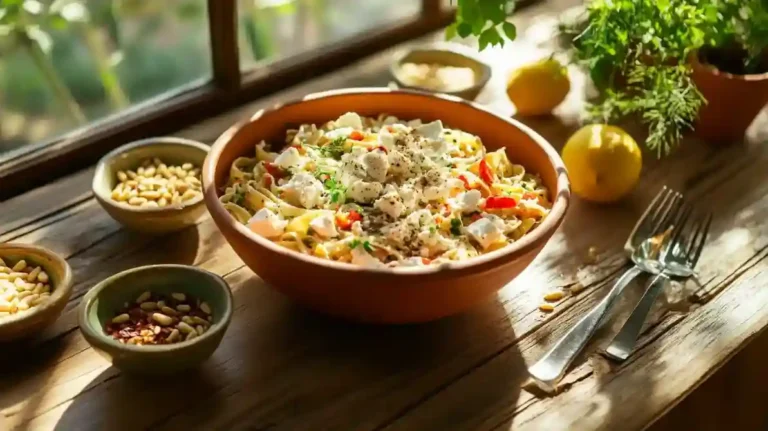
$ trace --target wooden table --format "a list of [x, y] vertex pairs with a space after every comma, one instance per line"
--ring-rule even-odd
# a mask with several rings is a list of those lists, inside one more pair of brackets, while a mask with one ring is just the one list
[[[659, 163], [647, 154], [642, 181], [631, 197], [619, 204], [599, 207], [575, 198], [563, 225], [531, 267], [488, 302], [462, 315], [425, 325], [384, 327], [350, 324], [305, 311], [271, 289], [241, 263], [207, 216], [195, 227], [157, 239], [124, 230], [99, 207], [90, 193], [90, 168], [0, 204], [0, 240], [48, 246], [69, 260], [76, 279], [73, 296], [63, 316], [44, 335], [27, 343], [3, 346], [0, 398], [0, 429], [249, 429], [451, 430], [456, 429], [640, 429], [663, 415], [768, 325], [768, 223], [768, 149], [758, 143], [768, 138], [768, 117], [764, 115], [751, 130], [746, 144], [720, 148], [687, 141], [681, 151]], [[190, 263], [223, 275], [234, 291], [236, 306], [233, 322], [216, 354], [195, 373], [144, 381], [125, 376], [90, 349], [76, 328], [75, 309], [85, 292], [103, 278], [127, 268], [154, 263]], [[561, 394], [542, 398], [523, 389], [527, 367], [606, 293], [607, 288], [625, 268], [622, 242], [646, 204], [664, 183], [678, 189], [716, 213], [711, 240], [701, 259], [699, 283], [672, 286], [661, 299], [635, 353], [627, 362], [616, 366], [595, 353], [622, 321], [616, 316], [566, 376]], [[507, 116], [513, 109], [503, 96], [504, 75], [511, 67], [542, 53], [557, 11], [577, 2], [562, 0], [531, 7], [517, 14], [523, 40], [503, 50], [484, 53], [494, 64], [495, 78], [479, 98]], [[386, 52], [346, 69], [178, 133], [209, 143], [231, 123], [259, 107], [321, 89], [388, 83], [386, 68], [392, 52]], [[574, 89], [555, 117], [525, 121], [559, 148], [576, 127], [584, 96], [584, 77], [573, 68]], [[537, 309], [546, 291], [581, 282], [586, 289], [558, 304], [554, 313], [544, 314]], [[640, 285], [630, 288], [617, 314], [626, 314], [640, 294]], [[587, 249], [594, 246], [601, 250], [597, 265], [584, 265]]]

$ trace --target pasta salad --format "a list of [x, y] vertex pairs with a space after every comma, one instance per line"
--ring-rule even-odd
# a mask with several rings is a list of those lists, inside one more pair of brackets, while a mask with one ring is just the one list
[[542, 222], [552, 208], [549, 193], [538, 176], [511, 162], [503, 149], [487, 153], [479, 137], [463, 131], [444, 127], [440, 120], [424, 123], [420, 120], [405, 121], [389, 115], [369, 118], [351, 112], [322, 125], [307, 124], [286, 132], [286, 144], [281, 152], [274, 152], [264, 140], [256, 145], [254, 157], [240, 157], [232, 163], [229, 178], [220, 201], [229, 213], [255, 233], [294, 251], [336, 261], [371, 267], [414, 266], [468, 259], [501, 248], [518, 240]]

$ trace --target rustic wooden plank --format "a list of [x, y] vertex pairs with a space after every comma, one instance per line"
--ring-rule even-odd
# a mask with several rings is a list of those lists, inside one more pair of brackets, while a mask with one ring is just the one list
[[[3, 382], [9, 390], [0, 392], [0, 428], [62, 429], [177, 428], [336, 429], [418, 429], [507, 428], [519, 424], [548, 429], [580, 420], [592, 425], [621, 423], [632, 411], [613, 414], [597, 393], [595, 411], [585, 414], [592, 398], [574, 399], [569, 393], [591, 394], [605, 387], [624, 397], [619, 381], [633, 383], [648, 376], [648, 366], [664, 361], [681, 366], [670, 353], [682, 342], [694, 343], [711, 316], [730, 317], [719, 310], [738, 310], [731, 301], [743, 292], [749, 295], [764, 280], [767, 229], [762, 222], [768, 212], [767, 184], [759, 174], [767, 156], [758, 142], [763, 129], [754, 132], [751, 146], [713, 149], [692, 143], [674, 157], [659, 164], [647, 159], [641, 186], [626, 202], [612, 206], [597, 206], [575, 199], [566, 222], [532, 266], [494, 299], [464, 315], [425, 325], [386, 327], [351, 325], [301, 310], [250, 273], [229, 248], [209, 218], [184, 231], [156, 239], [123, 231], [91, 199], [66, 207], [55, 193], [42, 194], [62, 210], [15, 228], [10, 233], [20, 241], [44, 244], [68, 257], [77, 281], [72, 301], [60, 320], [38, 340], [0, 359], [0, 364], [14, 364], [14, 375]], [[714, 242], [703, 258], [699, 299], [705, 303], [691, 314], [666, 312], [669, 308], [687, 310], [686, 295], [695, 289], [690, 285], [681, 291], [670, 289], [641, 340], [641, 352], [626, 365], [614, 368], [589, 354], [617, 328], [607, 327], [565, 380], [571, 390], [556, 397], [542, 400], [520, 389], [525, 377], [525, 364], [533, 360], [602, 296], [623, 266], [621, 243], [636, 217], [662, 184], [672, 185], [724, 212], [714, 225]], [[90, 286], [112, 273], [138, 265], [161, 262], [192, 263], [224, 275], [234, 290], [237, 310], [221, 348], [196, 374], [163, 379], [162, 385], [129, 378], [109, 366], [89, 348], [76, 329], [73, 308]], [[647, 408], [626, 424], [643, 426], [663, 412], [741, 346], [756, 329], [765, 326], [760, 313], [738, 317], [742, 330], [713, 352], [705, 352], [693, 370], [673, 382], [653, 381], [661, 401], [636, 404]], [[285, 97], [362, 81], [385, 83], [387, 56], [377, 56], [335, 77], [322, 79], [281, 93]], [[576, 116], [583, 99], [574, 92], [555, 118], [525, 120], [559, 146], [577, 125]], [[209, 142], [244, 112], [275, 102], [278, 96], [212, 120], [181, 134]], [[578, 282], [588, 286], [584, 292], [563, 302], [547, 317], [536, 310], [544, 291]], [[501, 112], [512, 109], [508, 101], [498, 97], [504, 74], [500, 73], [482, 96]], [[505, 54], [516, 61], [536, 53], [517, 42]], [[590, 245], [602, 250], [599, 265], [584, 266], [583, 258]], [[633, 288], [616, 314], [626, 313], [640, 292]], [[567, 405], [568, 416], [557, 416], [560, 401]], [[714, 321], [718, 331], [731, 329]], [[736, 229], [729, 219], [739, 220]]]

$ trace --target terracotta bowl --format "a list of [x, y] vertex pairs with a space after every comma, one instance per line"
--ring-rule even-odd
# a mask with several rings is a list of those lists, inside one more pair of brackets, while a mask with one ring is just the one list
[[40, 266], [49, 276], [50, 284], [52, 289], [50, 298], [37, 306], [11, 316], [0, 317], [0, 341], [8, 341], [32, 335], [39, 332], [56, 320], [62, 312], [71, 296], [72, 288], [72, 270], [65, 260], [53, 252], [42, 247], [23, 244], [6, 243], [0, 245], [0, 257], [8, 264], [23, 259], [31, 266]]
[[[251, 118], [230, 128], [215, 143], [203, 168], [203, 184], [206, 204], [216, 224], [240, 258], [259, 276], [281, 292], [310, 308], [326, 313], [359, 321], [383, 323], [407, 323], [428, 321], [461, 312], [486, 299], [515, 278], [530, 264], [562, 222], [569, 202], [569, 184], [563, 163], [556, 151], [540, 135], [513, 119], [503, 118], [480, 106], [453, 96], [431, 94], [413, 91], [366, 88], [341, 90], [309, 95], [302, 100], [258, 112]], [[349, 111], [369, 116], [389, 113], [404, 119], [441, 120], [446, 124], [478, 135], [490, 151], [506, 146], [512, 160], [539, 174], [552, 194], [554, 205], [550, 214], [539, 227], [512, 245], [470, 260], [423, 267], [371, 269], [325, 260], [291, 251], [253, 233], [229, 215], [218, 200], [227, 178], [231, 164], [238, 156], [253, 155], [255, 143], [262, 139], [283, 143], [285, 128], [306, 123], [323, 123]]]
[[151, 234], [160, 234], [178, 230], [194, 224], [205, 211], [202, 195], [187, 201], [181, 206], [168, 206], [160, 208], [144, 208], [136, 207], [111, 199], [111, 193], [118, 181], [116, 175], [119, 170], [135, 169], [144, 159], [157, 157], [170, 164], [178, 165], [189, 162], [201, 167], [210, 149], [205, 144], [190, 140], [171, 137], [157, 137], [137, 141], [120, 147], [107, 154], [98, 162], [92, 184], [92, 190], [98, 202], [113, 218], [129, 229]]

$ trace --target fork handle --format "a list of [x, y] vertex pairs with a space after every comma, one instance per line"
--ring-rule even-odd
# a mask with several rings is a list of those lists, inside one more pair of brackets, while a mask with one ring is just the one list
[[655, 301], [669, 278], [662, 272], [655, 277], [649, 284], [644, 294], [619, 332], [614, 338], [604, 353], [610, 358], [619, 361], [625, 361], [634, 349], [644, 324], [651, 309]]
[[562, 378], [568, 367], [584, 347], [603, 321], [605, 317], [627, 285], [643, 271], [637, 265], [629, 269], [619, 278], [606, 296], [586, 315], [559, 340], [541, 359], [528, 369], [529, 373], [539, 386], [547, 390], [554, 390], [558, 381]]

